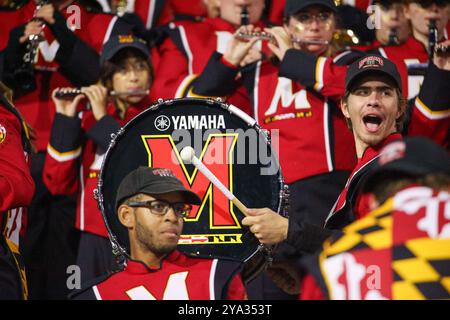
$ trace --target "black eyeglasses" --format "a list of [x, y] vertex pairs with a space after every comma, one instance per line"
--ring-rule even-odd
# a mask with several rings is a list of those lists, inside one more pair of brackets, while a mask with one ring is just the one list
[[184, 218], [188, 216], [192, 209], [192, 206], [183, 202], [170, 203], [166, 201], [162, 200], [151, 200], [147, 201], [137, 202], [138, 201], [129, 202], [127, 205], [131, 207], [144, 207], [149, 209], [151, 213], [156, 215], [163, 216], [168, 212], [171, 207], [177, 216]]

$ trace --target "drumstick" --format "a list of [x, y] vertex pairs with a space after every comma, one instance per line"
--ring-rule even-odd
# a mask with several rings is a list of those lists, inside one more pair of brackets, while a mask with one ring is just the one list
[[214, 174], [195, 156], [195, 152], [193, 148], [188, 146], [183, 149], [180, 154], [182, 160], [186, 163], [191, 163], [209, 179], [229, 200], [233, 202], [244, 215], [247, 216], [247, 207], [235, 196], [232, 193], [224, 184], [220, 182]]

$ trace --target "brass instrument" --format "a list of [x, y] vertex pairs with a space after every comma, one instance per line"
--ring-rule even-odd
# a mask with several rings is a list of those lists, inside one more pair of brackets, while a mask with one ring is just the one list
[[[38, 52], [38, 48], [40, 43], [46, 39], [40, 34], [29, 35], [26, 48], [26, 52], [23, 57], [23, 64], [16, 70], [14, 74], [17, 81], [25, 91], [34, 90], [36, 86], [34, 74], [34, 65]], [[41, 19], [36, 17], [36, 14], [42, 6], [48, 4], [49, 0], [42, 0], [37, 3], [35, 11], [33, 18], [28, 22], [35, 21], [42, 21], [42, 28], [44, 28], [45, 24]]]
[[[243, 39], [247, 39], [249, 40], [256, 37], [260, 39], [261, 40], [267, 40], [269, 41], [274, 40], [274, 37], [270, 34], [266, 32], [238, 32], [237, 37]], [[330, 43], [328, 41], [318, 40], [308, 40], [300, 39], [292, 37], [291, 40], [294, 43], [312, 45], [326, 45]]]
[[[29, 35], [27, 49], [29, 49], [27, 53], [24, 56], [24, 62], [29, 63], [34, 63], [37, 52], [38, 47], [40, 42], [44, 41], [45, 39], [42, 35], [38, 34], [32, 34], [34, 35]], [[46, 27], [45, 26], [45, 22], [41, 19], [36, 17], [36, 13], [41, 9], [41, 7], [49, 3], [49, 1], [47, 0], [42, 0], [37, 3], [33, 18], [28, 22], [35, 21], [41, 21], [42, 23], [42, 28]]]
[[334, 46], [335, 50], [339, 51], [346, 50], [353, 46], [360, 44], [360, 40], [356, 34], [350, 29], [339, 29], [334, 32], [332, 42], [333, 47]]
[[[81, 94], [84, 95], [84, 94], [81, 89], [82, 88], [75, 88], [71, 89], [65, 90], [64, 89], [56, 91], [55, 93], [55, 97], [59, 99], [65, 99], [70, 100]], [[113, 90], [108, 92], [108, 96], [110, 97], [131, 96], [144, 96], [148, 95], [150, 91], [148, 89], [146, 90], [138, 90], [122, 92], [115, 91]]]

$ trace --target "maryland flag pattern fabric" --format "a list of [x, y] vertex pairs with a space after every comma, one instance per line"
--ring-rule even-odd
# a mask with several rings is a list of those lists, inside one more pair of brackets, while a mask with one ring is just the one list
[[410, 187], [398, 193], [365, 218], [357, 221], [345, 228], [343, 235], [324, 243], [323, 250], [308, 267], [328, 299], [358, 300], [363, 299], [450, 299], [450, 194], [445, 191], [438, 192], [426, 187]]

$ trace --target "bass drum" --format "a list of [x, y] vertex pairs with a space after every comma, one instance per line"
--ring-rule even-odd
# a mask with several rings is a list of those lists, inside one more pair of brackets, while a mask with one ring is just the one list
[[244, 215], [200, 172], [192, 165], [183, 163], [180, 157], [180, 151], [187, 146], [193, 147], [197, 156], [216, 176], [225, 185], [249, 208], [258, 208], [267, 207], [281, 214], [283, 207], [284, 184], [278, 161], [267, 132], [259, 128], [255, 120], [236, 107], [217, 100], [185, 98], [172, 100], [160, 101], [139, 114], [115, 134], [106, 153], [100, 174], [97, 193], [97, 199], [112, 242], [115, 255], [126, 257], [130, 251], [127, 231], [118, 220], [115, 210], [116, 192], [121, 181], [129, 172], [140, 166], [161, 167], [171, 169], [184, 185], [199, 195], [203, 204], [194, 207], [189, 217], [184, 220], [183, 234], [180, 238], [178, 248], [182, 252], [196, 257], [226, 259], [244, 262], [243, 280], [247, 283], [263, 270], [270, 258], [270, 250], [260, 244], [247, 227], [240, 225]]

